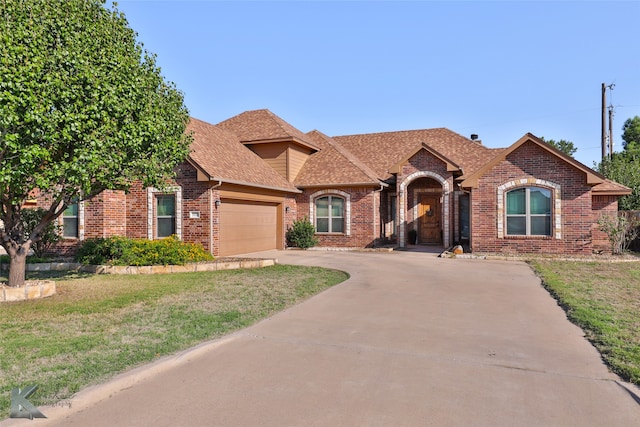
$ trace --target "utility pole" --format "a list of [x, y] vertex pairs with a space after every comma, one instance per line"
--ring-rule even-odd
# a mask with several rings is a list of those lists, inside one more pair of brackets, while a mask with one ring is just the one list
[[601, 125], [601, 139], [602, 157], [603, 161], [606, 157], [607, 153], [606, 130], [606, 84], [602, 82], [601, 89], [601, 112], [602, 116]]
[[[606, 89], [612, 90], [615, 84], [606, 85], [606, 83], [602, 83], [601, 88], [601, 112], [602, 116], [601, 125], [601, 135], [602, 157], [603, 161], [607, 156], [607, 148], [609, 148], [609, 157], [611, 157], [613, 150], [612, 132], [611, 128], [612, 126], [611, 122], [613, 113], [612, 112], [613, 106], [610, 107], [609, 116], [609, 131], [607, 133], [606, 116]], [[609, 132], [609, 143], [608, 142], [606, 137]]]
[[610, 105], [608, 110], [609, 116], [609, 159], [611, 159], [613, 155], [614, 142], [613, 141], [613, 115], [614, 109], [613, 105]]

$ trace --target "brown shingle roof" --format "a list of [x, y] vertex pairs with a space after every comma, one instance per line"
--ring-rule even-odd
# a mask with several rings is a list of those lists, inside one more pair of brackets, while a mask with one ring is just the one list
[[357, 153], [360, 160], [372, 168], [380, 178], [386, 179], [391, 176], [388, 171], [408, 154], [424, 143], [435, 150], [453, 161], [460, 166], [465, 174], [476, 170], [494, 156], [495, 152], [475, 142], [445, 128], [376, 133], [333, 137], [337, 142], [353, 153]]
[[271, 188], [289, 192], [300, 192], [293, 185], [268, 165], [259, 157], [240, 142], [236, 136], [218, 127], [192, 117], [187, 127], [187, 132], [193, 132], [193, 141], [191, 145], [190, 160], [204, 173], [211, 179], [220, 180], [224, 182], [246, 185], [264, 188]]
[[606, 179], [605, 177], [576, 160], [572, 157], [545, 142], [531, 133], [527, 133], [508, 148], [501, 150], [492, 150], [493, 157], [487, 161], [478, 169], [471, 173], [465, 173], [462, 179], [461, 186], [465, 188], [477, 188], [479, 178], [492, 168], [505, 159], [507, 155], [515, 151], [523, 145], [529, 143], [534, 144], [563, 160], [585, 174], [586, 183], [594, 186], [603, 183]]
[[603, 183], [595, 185], [592, 189], [592, 192], [598, 195], [610, 195], [621, 196], [628, 195], [632, 194], [632, 189], [623, 185], [607, 179]]
[[380, 185], [376, 173], [333, 139], [318, 131], [312, 131], [306, 135], [320, 150], [309, 157], [296, 177], [295, 184], [300, 187], [311, 186], [352, 185], [356, 184], [365, 185]]
[[217, 125], [222, 129], [232, 133], [236, 135], [242, 143], [255, 143], [288, 140], [313, 149], [318, 149], [309, 139], [305, 134], [288, 123], [268, 110], [267, 109], [248, 111], [221, 122]]

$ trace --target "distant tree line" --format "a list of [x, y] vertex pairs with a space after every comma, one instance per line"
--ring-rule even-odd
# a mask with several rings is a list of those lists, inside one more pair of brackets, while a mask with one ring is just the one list
[[640, 115], [626, 120], [622, 129], [623, 151], [612, 153], [611, 157], [602, 160], [596, 167], [599, 172], [608, 178], [632, 189], [632, 194], [621, 198], [619, 202], [619, 210], [640, 210]]
[[[619, 209], [624, 211], [635, 210], [640, 210], [640, 115], [626, 120], [622, 129], [623, 151], [612, 153], [611, 157], [604, 159], [599, 163], [594, 164], [596, 170], [609, 179], [624, 185], [632, 189], [632, 194], [621, 198], [619, 202]], [[568, 155], [573, 157], [577, 149], [571, 141], [561, 140], [546, 139], [542, 136], [542, 140]]]

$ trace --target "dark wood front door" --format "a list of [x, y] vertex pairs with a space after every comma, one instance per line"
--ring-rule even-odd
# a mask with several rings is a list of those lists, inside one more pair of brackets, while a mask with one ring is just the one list
[[419, 243], [442, 244], [441, 213], [440, 195], [421, 194], [419, 198]]

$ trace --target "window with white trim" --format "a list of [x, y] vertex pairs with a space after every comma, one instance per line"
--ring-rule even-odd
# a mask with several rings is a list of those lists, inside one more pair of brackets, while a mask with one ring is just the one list
[[522, 187], [507, 192], [505, 196], [506, 198], [506, 235], [517, 236], [551, 236], [551, 220], [552, 214], [551, 209], [552, 193], [549, 189], [538, 187]]
[[78, 209], [79, 205], [77, 202], [70, 205], [63, 211], [62, 218], [62, 236], [65, 238], [79, 238], [79, 211]]
[[345, 201], [342, 197], [334, 196], [323, 196], [325, 197], [320, 197], [315, 200], [315, 222], [316, 232], [321, 233], [345, 233]]
[[176, 203], [174, 194], [160, 194], [156, 196], [156, 238], [164, 238], [176, 234]]

